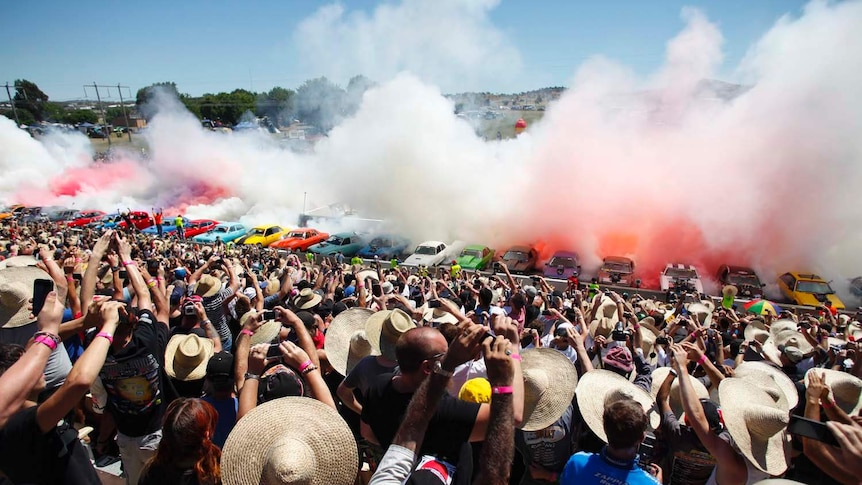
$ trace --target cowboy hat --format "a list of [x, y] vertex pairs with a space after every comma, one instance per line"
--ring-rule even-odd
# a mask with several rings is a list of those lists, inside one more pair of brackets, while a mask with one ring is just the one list
[[614, 328], [616, 320], [605, 317], [599, 317], [591, 322], [589, 326], [589, 333], [591, 337], [595, 338], [598, 336], [606, 337], [610, 336]]
[[783, 346], [785, 347], [790, 346], [798, 348], [802, 354], [807, 354], [813, 351], [814, 348], [803, 335], [794, 328], [793, 329], [787, 328], [774, 331], [774, 329], [770, 327], [770, 333], [777, 348]]
[[[281, 323], [275, 320], [270, 320], [260, 326], [250, 338], [250, 346], [263, 343], [270, 343], [279, 335], [281, 328]], [[249, 318], [257, 318], [258, 316], [256, 310], [251, 310], [240, 316], [240, 327], [244, 328]]]
[[[683, 406], [679, 378], [676, 378], [672, 383], [669, 396], [669, 404], [675, 416], [680, 417], [683, 413]], [[650, 393], [654, 400], [655, 400], [660, 388], [662, 384], [670, 373], [671, 367], [661, 367], [652, 372], [652, 381]], [[686, 374], [691, 384], [698, 399], [709, 399], [709, 393], [706, 387], [697, 379], [690, 375]]]
[[314, 293], [311, 288], [306, 288], [301, 290], [298, 296], [293, 301], [295, 307], [300, 310], [307, 310], [312, 308], [321, 303], [322, 297]]
[[734, 369], [734, 374], [736, 378], [740, 378], [752, 383], [761, 388], [771, 388], [779, 390], [783, 395], [790, 409], [795, 408], [798, 403], [798, 393], [795, 385], [791, 379], [780, 369], [771, 365], [761, 362], [744, 361]]
[[15, 328], [23, 326], [36, 320], [30, 317], [31, 311], [28, 307], [29, 301], [33, 296], [34, 281], [38, 279], [50, 279], [49, 275], [35, 266], [11, 267], [0, 271], [0, 328]]
[[525, 431], [537, 431], [548, 427], [560, 418], [572, 402], [578, 380], [576, 369], [569, 359], [559, 351], [547, 348], [533, 348], [521, 352], [522, 361], [521, 363], [524, 380], [524, 416], [521, 429]]
[[19, 256], [15, 256], [8, 258], [4, 260], [5, 268], [28, 267], [37, 265], [37, 261], [35, 257], [30, 255], [23, 255]]
[[809, 383], [809, 373], [815, 372], [824, 376], [825, 384], [830, 388], [835, 404], [850, 416], [856, 416], [862, 408], [862, 380], [845, 372], [828, 369], [813, 368], [806, 372], [804, 380], [806, 389]]
[[364, 283], [367, 278], [371, 278], [379, 281], [379, 276], [376, 270], [372, 270], [368, 269], [370, 270], [365, 270], [361, 271], [356, 274], [356, 278], [360, 283]]
[[399, 309], [379, 311], [373, 314], [367, 319], [365, 326], [365, 332], [369, 342], [374, 350], [387, 359], [393, 361], [397, 360], [395, 353], [395, 345], [399, 337], [404, 333], [416, 326], [409, 315]]
[[735, 297], [738, 293], [738, 289], [736, 286], [732, 285], [725, 285], [722, 289], [722, 296], [727, 297]]
[[660, 417], [656, 410], [655, 403], [650, 394], [625, 378], [611, 371], [598, 369], [586, 373], [581, 377], [575, 392], [578, 405], [584, 420], [592, 432], [607, 444], [607, 438], [603, 424], [603, 413], [606, 405], [622, 399], [633, 399], [641, 405], [648, 416], [650, 428], [654, 429], [660, 425]]
[[324, 349], [331, 365], [341, 376], [347, 376], [361, 359], [369, 355], [378, 355], [368, 340], [365, 330], [368, 318], [374, 313], [370, 310], [362, 308], [352, 308], [339, 313], [331, 322], [327, 330], [324, 345]]
[[789, 443], [786, 437], [786, 428], [789, 422], [789, 405], [783, 393], [773, 393], [741, 377], [723, 379], [718, 387], [724, 421], [727, 429], [738, 449], [748, 461], [758, 469], [774, 476], [781, 475], [788, 468], [788, 453]]
[[712, 314], [713, 310], [708, 306], [702, 303], [698, 302], [696, 303], [692, 303], [688, 305], [687, 309], [689, 313], [696, 317], [698, 321], [702, 327], [710, 327], [712, 323]]
[[458, 323], [458, 318], [446, 311], [439, 308], [426, 308], [423, 313], [423, 321], [435, 324], [447, 323], [456, 324]]
[[225, 485], [261, 485], [292, 484], [315, 485], [353, 485], [359, 467], [358, 451], [350, 428], [335, 410], [317, 400], [305, 397], [284, 397], [261, 404], [239, 420], [226, 441], [221, 458], [222, 480]]
[[208, 274], [204, 274], [200, 278], [197, 283], [194, 290], [194, 294], [206, 298], [216, 295], [222, 288], [222, 282], [214, 276]]
[[212, 340], [200, 337], [194, 333], [187, 335], [175, 335], [169, 340], [165, 352], [165, 371], [172, 378], [182, 381], [191, 381], [205, 378], [207, 365], [214, 349]]

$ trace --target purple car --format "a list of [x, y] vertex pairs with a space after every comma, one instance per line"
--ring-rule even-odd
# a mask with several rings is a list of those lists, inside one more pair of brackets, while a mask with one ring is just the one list
[[544, 267], [543, 276], [547, 278], [564, 279], [568, 279], [571, 277], [578, 277], [581, 269], [578, 253], [570, 251], [556, 251]]

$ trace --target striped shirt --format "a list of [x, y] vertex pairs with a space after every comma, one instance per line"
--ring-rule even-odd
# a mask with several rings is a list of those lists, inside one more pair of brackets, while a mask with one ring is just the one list
[[230, 288], [223, 288], [216, 294], [210, 297], [204, 298], [202, 302], [207, 316], [213, 326], [221, 339], [223, 350], [230, 351], [232, 347], [232, 336], [228, 324], [228, 317], [224, 310], [223, 305], [224, 300], [234, 294]]

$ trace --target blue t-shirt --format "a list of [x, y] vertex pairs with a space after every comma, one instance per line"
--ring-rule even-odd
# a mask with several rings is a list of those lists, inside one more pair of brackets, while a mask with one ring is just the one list
[[211, 441], [222, 449], [226, 440], [235, 425], [238, 408], [238, 399], [234, 397], [224, 400], [217, 400], [210, 396], [202, 398], [202, 399], [212, 405], [218, 413], [218, 418], [215, 430]]
[[657, 485], [661, 483], [654, 477], [637, 466], [637, 457], [634, 461], [622, 462], [612, 459], [606, 456], [606, 447], [598, 454], [581, 452], [574, 455], [570, 458], [565, 467], [559, 481], [560, 485], [589, 484], [614, 485]]

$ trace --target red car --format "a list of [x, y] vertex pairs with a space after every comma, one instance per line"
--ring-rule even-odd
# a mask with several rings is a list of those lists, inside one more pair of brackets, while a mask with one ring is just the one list
[[329, 238], [329, 234], [321, 232], [315, 229], [309, 228], [301, 228], [290, 231], [285, 238], [278, 241], [270, 245], [271, 248], [282, 249], [289, 249], [295, 251], [307, 251], [309, 247], [322, 242]]
[[[132, 223], [137, 229], [141, 230], [151, 226], [154, 222], [151, 216], [148, 212], [140, 211], [133, 211], [128, 214]], [[117, 225], [118, 228], [126, 229], [127, 225], [125, 220], [121, 220]]]
[[213, 230], [219, 222], [214, 220], [202, 219], [191, 220], [185, 228], [185, 238], [187, 239]]
[[105, 215], [105, 212], [101, 211], [89, 210], [81, 211], [76, 215], [74, 219], [67, 223], [67, 227], [79, 227], [84, 226], [90, 223], [95, 221]]

